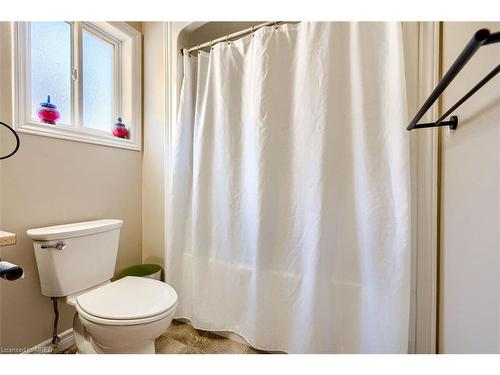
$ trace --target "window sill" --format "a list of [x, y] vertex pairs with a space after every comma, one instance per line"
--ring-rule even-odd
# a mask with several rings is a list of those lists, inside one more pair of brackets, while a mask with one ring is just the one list
[[61, 125], [48, 125], [41, 123], [29, 122], [23, 125], [18, 126], [16, 130], [21, 133], [43, 136], [59, 139], [95, 144], [138, 151], [142, 150], [138, 139], [130, 138], [132, 139], [123, 139], [115, 137], [111, 134], [107, 135], [91, 129], [77, 129], [72, 127]]

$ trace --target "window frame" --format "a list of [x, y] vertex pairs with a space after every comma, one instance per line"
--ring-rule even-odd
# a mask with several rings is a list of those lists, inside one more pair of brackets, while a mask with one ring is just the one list
[[[142, 134], [141, 93], [141, 34], [132, 27], [124, 22], [68, 22], [71, 26], [71, 37], [72, 45], [71, 62], [72, 66], [71, 93], [72, 125], [61, 124], [53, 125], [43, 123], [32, 118], [31, 97], [31, 45], [30, 22], [13, 22], [13, 55], [14, 127], [18, 132], [56, 138], [115, 147], [140, 151]], [[109, 132], [87, 127], [83, 123], [83, 66], [82, 55], [84, 30], [106, 41], [113, 45], [113, 115], [123, 117], [130, 132], [130, 139], [123, 139], [115, 137]]]

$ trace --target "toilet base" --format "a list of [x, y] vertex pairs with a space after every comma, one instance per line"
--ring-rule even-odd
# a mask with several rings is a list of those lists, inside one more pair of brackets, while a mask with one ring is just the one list
[[94, 349], [90, 340], [85, 330], [79, 319], [78, 314], [79, 313], [75, 313], [73, 321], [73, 331], [75, 343], [77, 350], [77, 354], [97, 354], [96, 350]]
[[91, 338], [90, 340], [93, 348], [95, 349], [95, 353], [100, 354], [155, 354], [154, 342], [145, 343], [142, 345], [137, 345], [133, 347], [122, 348], [121, 350], [114, 350], [102, 347]]
[[73, 327], [75, 343], [79, 354], [155, 354], [155, 349], [154, 342], [156, 338], [166, 331], [172, 319], [175, 308], [171, 312], [156, 321], [141, 325], [123, 326], [110, 326], [96, 325], [76, 313], [73, 322]]
[[136, 345], [133, 347], [120, 348], [120, 350], [106, 348], [100, 345], [89, 336], [81, 322], [77, 313], [75, 313], [73, 324], [73, 330], [75, 343], [77, 350], [77, 354], [155, 354], [154, 342], [146, 342], [140, 345]]

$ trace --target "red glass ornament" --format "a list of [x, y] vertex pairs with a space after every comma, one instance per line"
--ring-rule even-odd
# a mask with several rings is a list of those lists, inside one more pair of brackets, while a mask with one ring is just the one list
[[129, 135], [129, 132], [123, 123], [121, 118], [118, 118], [117, 121], [119, 122], [115, 123], [112, 133], [115, 137], [126, 139], [128, 139]]
[[57, 110], [57, 106], [51, 103], [50, 100], [50, 96], [47, 97], [47, 102], [44, 102], [40, 103], [40, 108], [38, 109], [37, 114], [41, 122], [49, 124], [55, 125], [57, 120], [60, 118], [60, 114]]

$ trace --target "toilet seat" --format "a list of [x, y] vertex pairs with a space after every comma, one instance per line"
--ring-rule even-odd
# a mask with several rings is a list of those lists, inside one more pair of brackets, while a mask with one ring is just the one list
[[144, 324], [161, 319], [170, 314], [177, 304], [177, 295], [174, 289], [167, 284], [159, 281], [147, 278], [129, 276], [113, 282], [83, 294], [77, 297], [75, 306], [77, 311], [81, 317], [95, 323], [107, 325], [131, 325]]
[[154, 322], [162, 319], [172, 313], [177, 305], [175, 305], [169, 310], [157, 316], [152, 316], [147, 318], [131, 319], [106, 319], [93, 316], [80, 309], [77, 304], [76, 309], [80, 317], [81, 317], [91, 322], [103, 325], [118, 326], [128, 326], [145, 324]]

